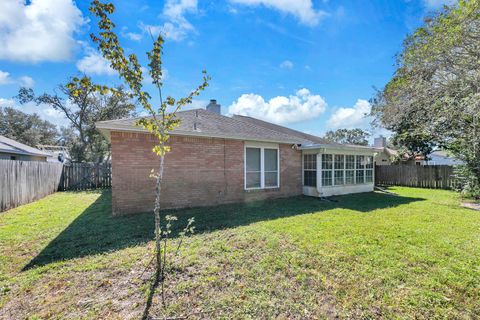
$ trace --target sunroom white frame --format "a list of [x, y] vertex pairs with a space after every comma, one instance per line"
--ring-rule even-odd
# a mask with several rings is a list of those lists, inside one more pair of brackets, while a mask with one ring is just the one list
[[[345, 184], [346, 174], [346, 155], [363, 156], [371, 156], [373, 161], [376, 153], [374, 148], [358, 146], [348, 146], [342, 145], [338, 146], [324, 145], [313, 145], [309, 146], [301, 147], [302, 153], [302, 177], [303, 193], [307, 195], [320, 197], [362, 192], [371, 192], [374, 188], [375, 175], [373, 162], [372, 177], [372, 181], [359, 184], [356, 183], [356, 158], [355, 156], [354, 184], [349, 185]], [[303, 154], [316, 154], [317, 158], [317, 186], [313, 187], [305, 186], [303, 179]], [[331, 171], [332, 177], [332, 185], [326, 186], [322, 185], [322, 154], [332, 154], [332, 167]], [[335, 155], [344, 155], [343, 178], [344, 184], [340, 185], [335, 185]], [[366, 165], [364, 165], [364, 180], [366, 175]]]

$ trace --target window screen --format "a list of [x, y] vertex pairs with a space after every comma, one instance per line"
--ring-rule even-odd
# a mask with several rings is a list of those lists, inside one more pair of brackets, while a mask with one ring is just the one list
[[265, 181], [264, 183], [265, 187], [276, 187], [278, 184], [278, 149], [264, 149], [264, 171]]
[[305, 154], [303, 158], [304, 160], [304, 186], [308, 186], [315, 187], [317, 186], [317, 155], [315, 154]]
[[261, 188], [261, 148], [246, 148], [246, 188]]

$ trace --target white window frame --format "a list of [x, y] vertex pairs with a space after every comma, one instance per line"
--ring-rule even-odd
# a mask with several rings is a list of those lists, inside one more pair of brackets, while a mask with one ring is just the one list
[[[244, 146], [244, 190], [252, 190], [271, 189], [275, 189], [280, 187], [280, 157], [279, 146], [278, 144], [258, 143], [246, 143]], [[260, 149], [260, 187], [247, 188], [247, 181], [246, 176], [247, 172], [246, 153], [247, 148], [255, 148]], [[275, 149], [277, 152], [277, 186], [265, 186], [265, 172], [264, 153], [265, 149]]]
[[[375, 179], [375, 165], [373, 161], [373, 156], [365, 154], [354, 154], [344, 153], [336, 152], [338, 153], [331, 152], [320, 154], [320, 162], [317, 161], [317, 169], [319, 173], [317, 176], [317, 183], [321, 188], [340, 187], [349, 187], [357, 185], [361, 185], [374, 183]], [[342, 169], [335, 169], [335, 155], [342, 155], [343, 157], [343, 185], [335, 184], [335, 171], [338, 170], [342, 170]], [[323, 155], [332, 155], [332, 169], [323, 170]], [[332, 179], [332, 185], [323, 185], [322, 172], [325, 171], [331, 171]], [[347, 161], [346, 156], [354, 156], [354, 169], [347, 169], [346, 167]], [[346, 175], [347, 171], [353, 171], [354, 184], [346, 184]], [[364, 157], [364, 162], [362, 167], [357, 169], [357, 157], [360, 156]], [[357, 183], [357, 171], [363, 171], [363, 183]], [[366, 166], [366, 158], [371, 156], [372, 160], [373, 167], [369, 169]], [[366, 174], [367, 170], [371, 170], [372, 174], [372, 182], [366, 182]], [[318, 180], [320, 177], [320, 185]], [[320, 163], [320, 169], [319, 167], [318, 163]]]
[[[317, 188], [318, 184], [318, 172], [319, 168], [318, 159], [318, 154], [314, 153], [302, 153], [302, 186], [305, 187], [313, 188]], [[316, 181], [315, 186], [309, 186], [305, 185], [305, 171], [314, 172], [315, 172], [315, 179]], [[307, 155], [315, 158], [315, 163], [316, 169], [305, 169], [305, 156], [307, 156]]]

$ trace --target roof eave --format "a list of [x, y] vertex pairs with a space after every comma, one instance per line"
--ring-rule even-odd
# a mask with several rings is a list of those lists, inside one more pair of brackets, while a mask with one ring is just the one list
[[301, 150], [324, 149], [334, 150], [336, 149], [340, 150], [359, 151], [363, 151], [370, 152], [374, 153], [379, 151], [374, 147], [362, 146], [345, 145], [339, 144], [332, 145], [330, 144], [316, 144], [312, 145], [301, 146], [300, 149]]
[[38, 153], [32, 153], [20, 150], [2, 149], [0, 149], [0, 153], [15, 154], [21, 155], [32, 156], [48, 157], [50, 155]]

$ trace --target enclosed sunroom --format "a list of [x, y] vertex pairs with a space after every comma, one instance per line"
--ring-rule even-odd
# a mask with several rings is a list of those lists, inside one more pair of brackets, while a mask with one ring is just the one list
[[344, 194], [365, 192], [369, 192], [374, 190], [375, 173], [374, 162], [375, 149], [368, 147], [345, 145], [324, 145], [318, 144], [301, 147], [302, 151], [303, 193], [308, 196], [325, 197]]

